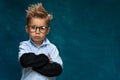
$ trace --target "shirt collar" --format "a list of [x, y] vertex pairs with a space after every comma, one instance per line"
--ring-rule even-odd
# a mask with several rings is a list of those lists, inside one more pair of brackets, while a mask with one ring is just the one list
[[[40, 47], [43, 47], [50, 44], [50, 42], [46, 37]], [[31, 44], [35, 46], [36, 47], [37, 47], [31, 38], [29, 40]]]

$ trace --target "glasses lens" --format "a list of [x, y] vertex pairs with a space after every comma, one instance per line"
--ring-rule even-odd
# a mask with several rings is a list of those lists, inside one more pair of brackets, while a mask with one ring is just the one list
[[30, 30], [31, 32], [35, 32], [36, 30], [36, 26], [30, 26]]
[[39, 30], [44, 33], [44, 31], [45, 33], [48, 28], [49, 27], [46, 27], [42, 26], [38, 28], [40, 29]]

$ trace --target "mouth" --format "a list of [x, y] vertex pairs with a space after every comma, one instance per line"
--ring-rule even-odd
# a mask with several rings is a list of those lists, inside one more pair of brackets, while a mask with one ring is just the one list
[[40, 39], [40, 36], [34, 36], [35, 39]]

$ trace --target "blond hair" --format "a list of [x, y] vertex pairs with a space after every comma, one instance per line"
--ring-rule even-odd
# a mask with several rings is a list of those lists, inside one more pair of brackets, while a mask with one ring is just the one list
[[35, 17], [40, 18], [46, 18], [47, 20], [47, 25], [49, 26], [51, 19], [52, 21], [53, 16], [50, 14], [48, 14], [48, 13], [42, 5], [42, 3], [37, 3], [39, 4], [34, 4], [30, 5], [26, 11], [27, 12], [26, 17], [27, 21], [26, 24], [28, 25], [30, 21], [30, 19]]

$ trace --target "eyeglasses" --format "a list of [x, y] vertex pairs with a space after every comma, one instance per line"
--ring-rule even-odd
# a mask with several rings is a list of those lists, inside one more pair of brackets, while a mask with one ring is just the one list
[[30, 25], [27, 26], [30, 28], [30, 32], [36, 32], [37, 30], [38, 28], [40, 32], [45, 33], [48, 28], [49, 27], [42, 26]]

